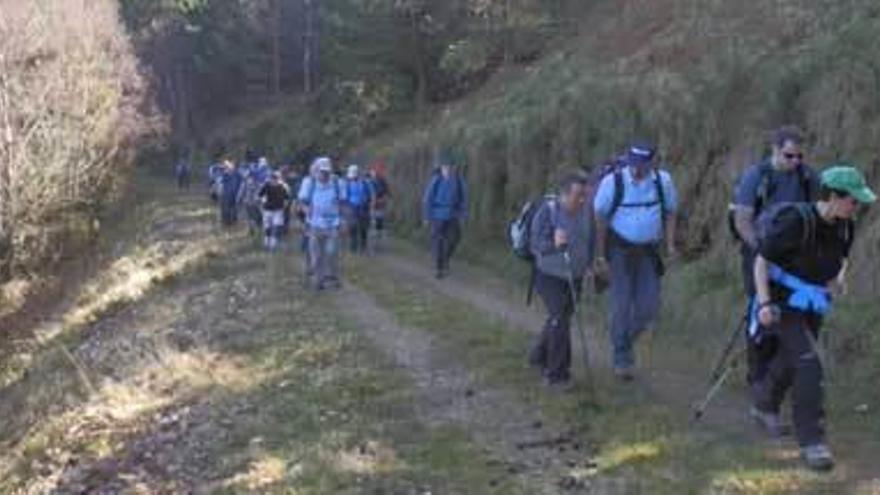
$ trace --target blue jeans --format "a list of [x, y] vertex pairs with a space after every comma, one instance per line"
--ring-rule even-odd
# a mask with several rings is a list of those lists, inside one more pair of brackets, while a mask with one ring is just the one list
[[613, 365], [617, 368], [631, 367], [635, 364], [633, 346], [639, 335], [653, 323], [659, 313], [661, 284], [656, 261], [656, 254], [650, 252], [648, 248], [624, 246], [611, 242], [608, 250], [611, 278], [611, 337], [613, 349]]

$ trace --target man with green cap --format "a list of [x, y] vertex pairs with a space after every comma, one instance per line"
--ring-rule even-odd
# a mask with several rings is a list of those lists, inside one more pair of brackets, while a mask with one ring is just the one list
[[859, 171], [850, 164], [842, 163], [827, 168], [821, 175], [820, 199], [814, 203], [786, 203], [775, 205], [762, 214], [757, 226], [757, 255], [754, 268], [757, 299], [750, 332], [763, 332], [778, 339], [778, 348], [770, 361], [767, 373], [754, 386], [753, 417], [769, 428], [779, 424], [779, 411], [786, 394], [791, 390], [793, 422], [802, 457], [810, 469], [827, 470], [833, 468], [833, 458], [825, 440], [822, 388], [822, 365], [816, 342], [823, 318], [831, 309], [831, 287], [842, 278], [853, 239], [854, 217], [859, 206], [875, 202], [876, 197]]

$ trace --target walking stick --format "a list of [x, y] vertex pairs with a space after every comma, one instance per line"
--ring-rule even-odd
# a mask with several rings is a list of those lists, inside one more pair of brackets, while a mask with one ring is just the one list
[[705, 412], [730, 375], [733, 370], [737, 368], [737, 365], [740, 359], [745, 353], [746, 349], [744, 348], [739, 350], [727, 364], [722, 369], [718, 378], [714, 380], [705, 396], [694, 409], [693, 420], [698, 421], [704, 416]]
[[590, 362], [588, 344], [585, 332], [582, 325], [580, 310], [578, 308], [577, 294], [574, 279], [570, 254], [567, 248], [562, 253], [567, 267], [568, 283], [571, 296], [576, 327], [580, 338], [582, 350], [582, 355], [586, 378], [589, 389], [593, 390], [592, 376], [590, 368]]

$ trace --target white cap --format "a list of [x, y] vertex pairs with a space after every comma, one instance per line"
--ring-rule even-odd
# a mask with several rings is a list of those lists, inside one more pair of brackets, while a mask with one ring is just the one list
[[332, 172], [332, 164], [331, 160], [327, 157], [319, 157], [313, 162], [313, 166], [315, 167], [318, 172]]
[[347, 171], [347, 176], [349, 179], [353, 179], [358, 177], [359, 173], [359, 169], [358, 165], [353, 164], [348, 166]]

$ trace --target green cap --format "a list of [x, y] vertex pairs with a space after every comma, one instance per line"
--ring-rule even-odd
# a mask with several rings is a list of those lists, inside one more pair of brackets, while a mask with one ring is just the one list
[[872, 203], [876, 201], [876, 195], [867, 184], [863, 176], [859, 170], [850, 164], [846, 163], [839, 163], [831, 166], [823, 171], [821, 175], [821, 184], [825, 187], [847, 193], [861, 203]]

